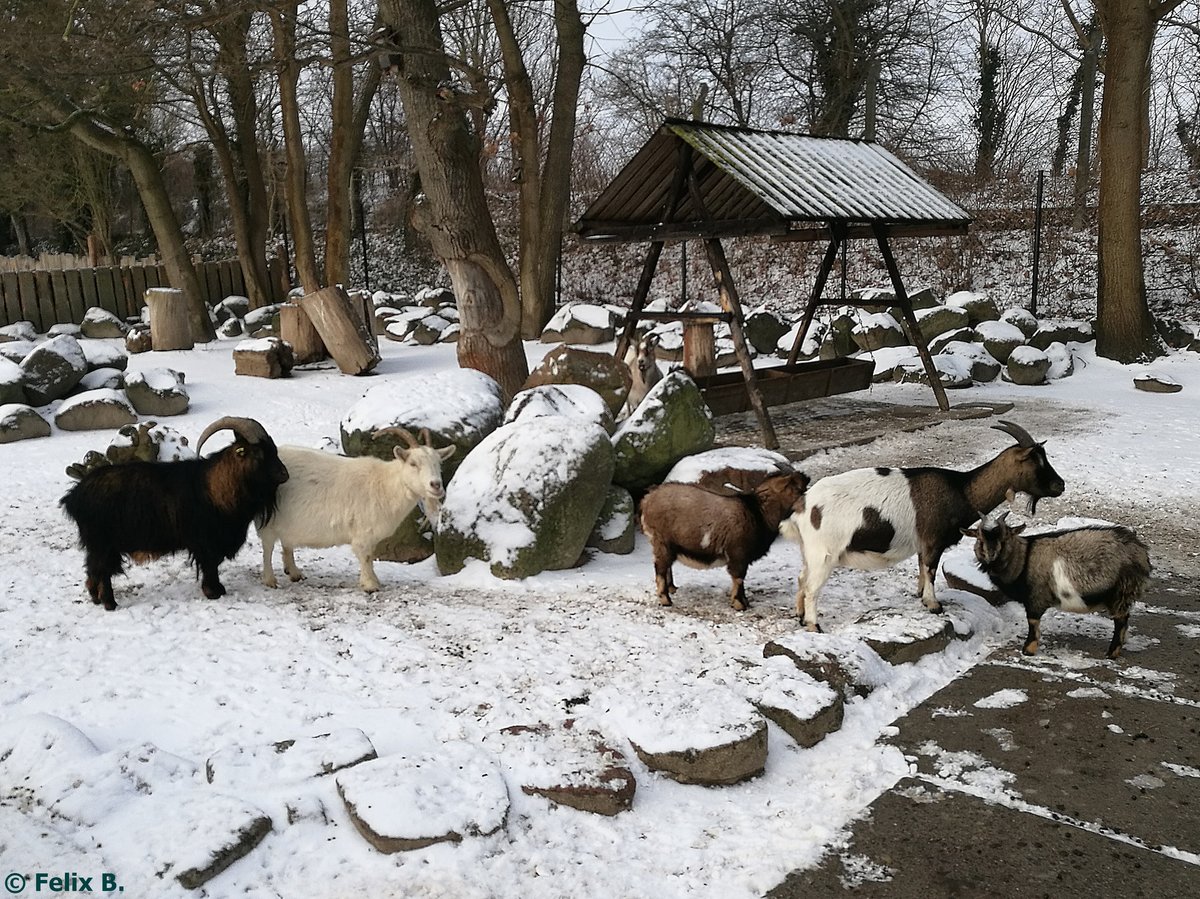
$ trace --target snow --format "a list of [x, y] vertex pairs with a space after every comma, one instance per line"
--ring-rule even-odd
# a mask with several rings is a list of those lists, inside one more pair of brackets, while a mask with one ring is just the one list
[[443, 432], [463, 420], [475, 432], [500, 418], [500, 390], [495, 381], [486, 375], [472, 370], [449, 369], [442, 371], [410, 375], [391, 379], [370, 389], [348, 412], [342, 420], [342, 428], [348, 434], [356, 431], [371, 432], [378, 429], [400, 425], [418, 429], [424, 427]]
[[[132, 384], [145, 383], [151, 390], [162, 393], [173, 392], [180, 388], [184, 380], [180, 373], [171, 369], [159, 367], [146, 369], [132, 373], [126, 378], [126, 384]], [[244, 349], [243, 345], [239, 345], [239, 349]]]
[[[749, 611], [729, 609], [727, 573], [677, 567], [675, 607], [656, 605], [650, 552], [641, 534], [630, 556], [591, 555], [580, 568], [513, 582], [494, 579], [484, 563], [441, 577], [433, 560], [411, 565], [377, 563], [383, 588], [371, 597], [350, 586], [354, 562], [343, 548], [305, 552], [307, 580], [278, 591], [259, 584], [257, 536], [220, 570], [229, 595], [206, 601], [186, 560], [176, 556], [133, 567], [115, 583], [119, 609], [108, 614], [87, 601], [75, 531], [56, 504], [72, 483], [63, 470], [91, 449], [103, 450], [113, 434], [54, 430], [51, 438], [0, 445], [4, 482], [0, 543], [0, 864], [4, 871], [116, 871], [128, 896], [349, 896], [555, 899], [565, 895], [759, 898], [793, 870], [813, 865], [878, 795], [909, 774], [909, 761], [884, 738], [898, 718], [1001, 646], [1017, 654], [1027, 626], [1019, 606], [999, 607], [937, 583], [950, 615], [973, 632], [913, 664], [889, 666], [850, 627], [873, 609], [919, 613], [913, 561], [882, 572], [836, 571], [822, 595], [823, 635], [797, 631], [793, 601], [799, 549], [781, 541], [748, 574]], [[354, 830], [335, 781], [355, 769], [284, 785], [267, 778], [208, 785], [204, 763], [219, 752], [358, 729], [378, 751], [382, 768], [460, 745], [487, 749], [487, 736], [509, 725], [561, 721], [567, 712], [625, 754], [639, 784], [631, 810], [604, 819], [510, 789], [508, 816], [496, 833], [388, 856], [377, 852]], [[1152, 366], [1184, 387], [1179, 394], [1136, 393], [1131, 378], [1145, 369], [1099, 359], [1084, 345], [1074, 375], [1035, 389], [1000, 383], [973, 387], [963, 401], [1016, 402], [1008, 414], [1041, 441], [1069, 487], [1063, 497], [1042, 502], [1052, 520], [1069, 514], [1143, 523], [1157, 571], [1196, 565], [1193, 521], [1200, 506], [1200, 357], [1177, 352]], [[372, 425], [375, 392], [385, 418], [399, 403], [430, 414], [488, 391], [453, 388], [437, 376], [455, 374], [455, 347], [382, 345], [383, 361], [368, 379], [318, 369], [271, 381], [236, 377], [229, 359], [236, 341], [129, 358], [131, 372], [162, 365], [186, 373], [192, 405], [171, 424], [191, 440], [221, 415], [254, 416], [280, 444], [328, 445], [352, 409]], [[736, 710], [757, 689], [786, 692], [798, 701], [828, 688], [799, 678], [747, 683], [741, 696], [732, 664], [760, 657], [769, 640], [797, 649], [831, 651], [876, 689], [846, 702], [844, 725], [810, 749], [800, 749], [772, 723], [765, 774], [733, 787], [683, 785], [645, 769], [629, 747], [631, 737], [709, 733], [719, 706]], [[979, 464], [1008, 443], [984, 422], [953, 422], [818, 453], [799, 466], [813, 478], [867, 464]], [[272, 830], [254, 850], [195, 892], [157, 873], [167, 861], [181, 865], [257, 808], [271, 816]], [[959, 776], [983, 797], [1006, 800], [1007, 778], [976, 755], [927, 746], [943, 777]], [[928, 387], [888, 383], [857, 396], [875, 402], [931, 405]], [[487, 799], [477, 781], [449, 776], [446, 781], [471, 801]], [[1060, 614], [1043, 621], [1043, 640], [1074, 618]], [[764, 672], [782, 678], [787, 666], [772, 658]], [[551, 347], [528, 344], [534, 364]], [[966, 540], [947, 555], [971, 554]], [[496, 793], [482, 811], [501, 808]]]

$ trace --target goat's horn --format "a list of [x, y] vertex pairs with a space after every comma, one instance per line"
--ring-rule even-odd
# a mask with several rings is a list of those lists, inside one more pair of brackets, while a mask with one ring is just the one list
[[253, 419], [242, 417], [227, 416], [219, 419], [210, 424], [201, 435], [196, 448], [196, 454], [199, 458], [204, 442], [213, 434], [221, 430], [230, 429], [247, 443], [258, 443], [270, 438], [261, 424]]
[[433, 445], [430, 429], [428, 428], [422, 428], [419, 433], [420, 439], [424, 446], [432, 447]]
[[1025, 447], [1032, 447], [1037, 445], [1028, 432], [1018, 425], [1008, 421], [1001, 420], [996, 424], [990, 427], [1007, 433], [1015, 438], [1020, 446]]
[[408, 448], [415, 448], [420, 445], [412, 434], [407, 429], [399, 427], [389, 427], [374, 432], [373, 436], [377, 438], [382, 435], [387, 434], [394, 434], [407, 444]]

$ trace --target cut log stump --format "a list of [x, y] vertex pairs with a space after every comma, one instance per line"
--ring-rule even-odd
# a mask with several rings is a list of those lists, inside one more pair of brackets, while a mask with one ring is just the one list
[[377, 343], [360, 309], [342, 288], [335, 286], [317, 291], [300, 298], [296, 301], [306, 314], [342, 373], [357, 375], [369, 372], [381, 361]]
[[146, 303], [149, 309], [152, 347], [155, 351], [190, 349], [194, 346], [189, 317], [189, 310], [183, 291], [175, 288], [148, 288], [145, 294]]

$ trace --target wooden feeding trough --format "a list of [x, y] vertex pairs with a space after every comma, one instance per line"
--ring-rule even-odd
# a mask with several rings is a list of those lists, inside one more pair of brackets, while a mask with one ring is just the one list
[[[778, 445], [767, 407], [861, 389], [871, 384], [872, 362], [847, 358], [797, 363], [798, 350], [818, 307], [829, 303], [822, 294], [839, 249], [852, 237], [876, 239], [893, 283], [894, 297], [889, 304], [899, 308], [911, 341], [917, 348], [941, 409], [949, 407], [888, 242], [892, 236], [965, 235], [970, 216], [931, 187], [898, 159], [873, 142], [747, 129], [668, 118], [576, 222], [576, 230], [584, 241], [648, 242], [649, 248], [615, 355], [623, 359], [640, 320], [680, 320], [685, 325], [685, 361], [715, 414], [754, 409], [767, 447]], [[746, 346], [742, 306], [721, 241], [724, 237], [766, 236], [777, 242], [826, 240], [830, 241], [787, 364], [755, 369]], [[713, 272], [721, 309], [720, 313], [646, 312], [643, 308], [665, 243], [700, 239]], [[698, 343], [717, 321], [728, 323], [741, 373], [710, 373]]]

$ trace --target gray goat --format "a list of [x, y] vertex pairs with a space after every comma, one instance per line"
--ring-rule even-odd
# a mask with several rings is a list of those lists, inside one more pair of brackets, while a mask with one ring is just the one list
[[1118, 657], [1126, 638], [1131, 607], [1140, 597], [1151, 569], [1147, 548], [1131, 529], [1117, 525], [1098, 525], [1021, 537], [1026, 525], [1009, 526], [1005, 520], [1007, 511], [994, 517], [982, 516], [979, 528], [963, 529], [963, 533], [976, 539], [974, 551], [979, 567], [1006, 597], [1024, 604], [1029, 628], [1023, 651], [1028, 656], [1038, 652], [1041, 616], [1050, 608], [1060, 608], [1069, 612], [1105, 612], [1114, 620], [1114, 634], [1106, 655], [1110, 660]]

